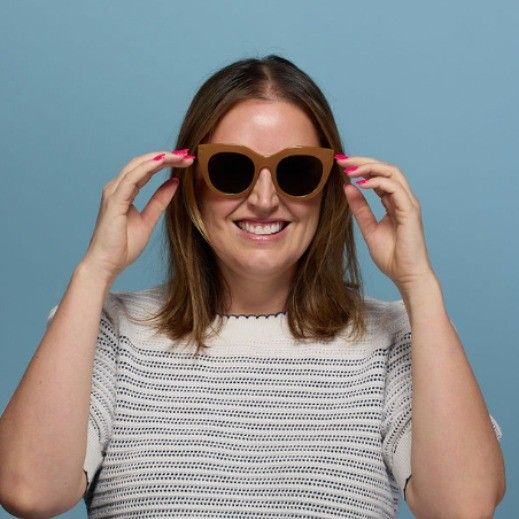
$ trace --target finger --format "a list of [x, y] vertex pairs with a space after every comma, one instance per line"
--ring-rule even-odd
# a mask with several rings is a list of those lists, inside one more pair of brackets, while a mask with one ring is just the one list
[[162, 152], [146, 154], [146, 159], [139, 162], [135, 167], [128, 170], [120, 177], [122, 178], [134, 171], [140, 166], [146, 163], [149, 163], [150, 159], [154, 161], [155, 164], [164, 166], [172, 164], [176, 167], [187, 167], [187, 165], [191, 164], [191, 158], [186, 158], [187, 154], [185, 153], [180, 154], [171, 151], [167, 152]]
[[158, 158], [159, 160], [150, 159], [141, 164], [121, 178], [118, 184], [113, 187], [111, 194], [117, 196], [126, 203], [131, 203], [137, 195], [139, 191], [150, 179], [153, 175], [168, 165], [173, 165], [176, 167], [187, 167], [193, 159], [174, 155], [166, 160], [166, 156]]
[[380, 162], [388, 164], [388, 163], [372, 157], [362, 156], [354, 155], [356, 156], [350, 156], [344, 159], [336, 159], [339, 166], [343, 166], [358, 165], [366, 163], [375, 162]]
[[[135, 157], [128, 162], [121, 170], [118, 174], [116, 178], [123, 176], [136, 167], [150, 159], [160, 154], [165, 153], [171, 153], [173, 152], [158, 151], [154, 151]], [[173, 150], [177, 151], [176, 156], [182, 156], [188, 153], [181, 150]], [[183, 153], [177, 153], [181, 151]]]
[[[369, 163], [375, 163], [387, 166], [386, 172], [387, 171], [391, 172], [394, 176], [398, 178], [401, 183], [407, 190], [410, 196], [416, 201], [409, 184], [404, 174], [398, 167], [393, 164], [370, 157], [360, 156], [351, 156], [346, 159], [336, 160], [341, 167], [346, 167], [355, 166], [359, 167]], [[344, 172], [349, 176], [358, 176], [358, 169], [353, 172]]]
[[[362, 165], [363, 169], [361, 170], [357, 169], [352, 172], [345, 172], [348, 178], [355, 179], [355, 177], [359, 177], [372, 178], [376, 176], [383, 176], [387, 178], [391, 178], [391, 173], [385, 169], [375, 167], [371, 168], [366, 167], [376, 163], [367, 163]], [[378, 188], [374, 188], [375, 193], [381, 198], [385, 193]], [[361, 168], [358, 165], [357, 168]]]
[[137, 163], [138, 165], [134, 168], [118, 175], [110, 193], [115, 192], [121, 183], [126, 181], [133, 182], [136, 186], [139, 189], [147, 183], [153, 175], [162, 169], [167, 166], [182, 167], [188, 167], [192, 162], [194, 158], [187, 158], [182, 155], [174, 154], [171, 152], [154, 153], [146, 154], [147, 159]]
[[175, 179], [170, 178], [163, 183], [156, 191], [145, 206], [141, 213], [142, 218], [145, 222], [149, 229], [153, 229], [160, 217], [171, 201], [177, 190], [179, 183], [178, 179], [174, 178]]
[[[397, 167], [386, 163], [376, 162], [371, 162], [359, 165], [355, 171], [346, 173], [349, 178], [353, 178], [361, 176], [368, 178], [374, 178], [375, 176], [389, 178], [399, 183], [404, 189], [415, 205], [417, 205], [417, 201], [413, 194], [407, 181], [404, 176]], [[374, 189], [378, 196], [382, 196], [383, 192], [379, 189]]]
[[407, 190], [396, 180], [392, 178], [387, 178], [380, 176], [377, 176], [366, 179], [364, 183], [355, 185], [362, 189], [378, 189], [382, 196], [388, 200], [388, 203], [383, 205], [387, 208], [390, 206], [392, 212], [397, 214], [398, 212], [409, 213], [415, 209], [415, 204], [408, 194]]

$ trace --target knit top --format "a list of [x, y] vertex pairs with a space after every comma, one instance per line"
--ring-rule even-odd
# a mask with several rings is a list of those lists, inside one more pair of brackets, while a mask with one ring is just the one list
[[[353, 342], [342, 333], [329, 343], [313, 339], [295, 340], [289, 331], [286, 313], [256, 316], [225, 315], [222, 333], [206, 342], [210, 348], [196, 357], [194, 346], [181, 341], [174, 343], [145, 324], [131, 322], [126, 316], [148, 317], [161, 303], [165, 284], [135, 292], [109, 292], [103, 305], [93, 367], [89, 420], [84, 467], [88, 483], [84, 496], [89, 518], [154, 518], [161, 517], [198, 518], [395, 518], [411, 470], [411, 330], [403, 300], [385, 301], [366, 296], [368, 332], [361, 341]], [[490, 416], [498, 440], [502, 435], [498, 423]], [[48, 323], [54, 316], [57, 305], [49, 312]]]

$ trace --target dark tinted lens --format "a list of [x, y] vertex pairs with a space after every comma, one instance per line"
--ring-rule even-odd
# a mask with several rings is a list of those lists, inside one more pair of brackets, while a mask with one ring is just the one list
[[323, 172], [322, 163], [318, 158], [308, 155], [295, 155], [283, 158], [278, 165], [277, 174], [277, 179], [280, 186], [287, 193], [294, 196], [301, 196], [311, 193], [318, 185], [321, 179]]
[[250, 186], [254, 175], [254, 165], [250, 158], [242, 154], [234, 152], [221, 152], [215, 154], [209, 159], [208, 166], [208, 171], [210, 179], [214, 186], [221, 191], [232, 194], [240, 193]]

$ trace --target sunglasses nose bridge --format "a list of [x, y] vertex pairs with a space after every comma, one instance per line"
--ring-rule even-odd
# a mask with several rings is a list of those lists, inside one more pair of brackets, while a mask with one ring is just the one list
[[260, 168], [260, 172], [264, 169], [268, 169], [270, 173], [272, 183], [275, 187], [276, 183], [277, 167], [280, 160], [277, 156], [263, 157], [260, 162], [261, 164]]
[[261, 156], [256, 159], [256, 163], [255, 166], [258, 179], [263, 169], [267, 169], [270, 173], [272, 182], [275, 185], [274, 179], [277, 162], [278, 161], [269, 156], [267, 157]]
[[256, 176], [255, 180], [253, 184], [250, 188], [249, 195], [253, 192], [256, 192], [259, 197], [262, 198], [266, 195], [264, 186], [259, 184], [258, 181], [262, 173], [266, 168], [268, 176], [267, 186], [270, 181], [270, 185], [267, 190], [277, 193], [276, 184], [274, 179], [275, 175], [275, 171], [276, 161], [271, 159], [271, 157], [259, 157], [255, 159]]

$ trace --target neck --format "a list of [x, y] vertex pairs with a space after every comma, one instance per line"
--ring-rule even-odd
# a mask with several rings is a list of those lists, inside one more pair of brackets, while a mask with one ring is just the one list
[[293, 270], [281, 272], [274, 275], [271, 274], [262, 276], [261, 273], [239, 273], [226, 268], [223, 272], [231, 291], [230, 303], [227, 304], [223, 314], [256, 315], [273, 314], [286, 311], [286, 302], [290, 286]]

